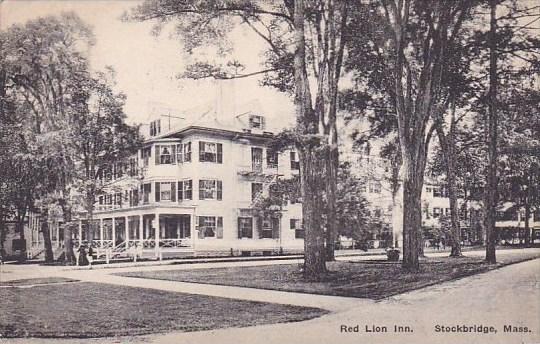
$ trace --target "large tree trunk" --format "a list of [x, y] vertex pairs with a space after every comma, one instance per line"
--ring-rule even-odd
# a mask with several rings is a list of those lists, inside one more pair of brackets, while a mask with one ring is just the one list
[[419, 271], [419, 245], [418, 238], [421, 225], [421, 191], [422, 185], [418, 183], [415, 177], [404, 179], [404, 187], [403, 222], [403, 258], [402, 267], [407, 270], [412, 271]]
[[67, 205], [63, 203], [62, 205], [62, 209], [64, 224], [64, 262], [71, 265], [75, 264], [75, 255], [73, 249], [73, 241], [72, 237], [73, 235], [72, 230], [73, 226], [71, 209]]
[[325, 164], [322, 158], [315, 147], [306, 146], [300, 151], [301, 163], [301, 179], [303, 204], [303, 213], [305, 232], [304, 246], [305, 250], [304, 275], [307, 280], [319, 280], [322, 273], [326, 272], [325, 235], [323, 222], [321, 216], [324, 210], [322, 199], [322, 192], [325, 188], [324, 182]]
[[495, 214], [497, 183], [497, 86], [497, 48], [496, 27], [497, 23], [496, 14], [497, 0], [490, 0], [490, 30], [489, 39], [490, 55], [489, 78], [489, 105], [487, 129], [488, 149], [488, 156], [487, 177], [485, 195], [485, 210], [484, 219], [486, 234], [486, 261], [490, 263], [496, 263], [496, 255], [495, 248], [496, 240], [495, 223], [496, 219]]
[[311, 139], [306, 136], [319, 136], [318, 125], [318, 119], [313, 110], [309, 82], [307, 77], [304, 23], [305, 17], [304, 0], [295, 0], [294, 5], [295, 48], [294, 57], [294, 73], [295, 95], [294, 99], [297, 130], [301, 137], [296, 145], [299, 152], [301, 184], [303, 203], [303, 214], [305, 234], [304, 245], [305, 254], [304, 269], [304, 278], [317, 281], [326, 270], [326, 261], [324, 244], [325, 240], [322, 217], [323, 210], [321, 192], [326, 187], [322, 184], [325, 167], [324, 159], [319, 148], [321, 142], [316, 138]]
[[437, 126], [437, 132], [445, 163], [447, 179], [447, 185], [449, 200], [451, 227], [451, 250], [450, 257], [462, 257], [461, 246], [461, 231], [459, 221], [459, 212], [457, 198], [456, 173], [455, 132], [455, 106], [452, 110], [450, 128], [448, 133], [446, 136], [440, 122]]
[[403, 258], [402, 267], [407, 270], [414, 272], [419, 271], [419, 258], [420, 246], [419, 238], [422, 224], [421, 205], [421, 196], [423, 184], [423, 178], [425, 163], [425, 155], [422, 149], [416, 150], [417, 154], [412, 154], [409, 152], [403, 154], [404, 173], [403, 178], [403, 189], [404, 193], [403, 198]]
[[51, 240], [49, 226], [48, 222], [47, 217], [45, 217], [42, 223], [41, 228], [42, 235], [43, 235], [45, 251], [45, 261], [46, 263], [50, 263], [54, 262], [54, 257]]
[[4, 215], [2, 214], [0, 214], [0, 257], [5, 257], [5, 249], [4, 245], [6, 237], [7, 231], [6, 225], [5, 224]]
[[[525, 198], [525, 205], [524, 203], [525, 209], [525, 218], [524, 222], [525, 232], [525, 236], [524, 240], [526, 246], [530, 246], [531, 240], [530, 242], [531, 237], [530, 228], [530, 222], [531, 208], [528, 195], [526, 195]], [[528, 189], [527, 192], [528, 194]]]
[[326, 162], [326, 183], [327, 217], [326, 240], [326, 257], [327, 261], [331, 261], [335, 260], [335, 244], [337, 236], [336, 196], [337, 190], [337, 171], [339, 164], [337, 141], [335, 147], [332, 145], [329, 150], [329, 156]]
[[27, 257], [26, 248], [26, 240], [24, 230], [24, 216], [20, 216], [22, 217], [18, 218], [16, 224], [15, 223], [16, 229], [17, 233], [18, 231], [20, 240], [24, 241], [24, 245], [22, 245], [21, 249], [21, 253], [19, 259], [20, 260], [24, 261]]

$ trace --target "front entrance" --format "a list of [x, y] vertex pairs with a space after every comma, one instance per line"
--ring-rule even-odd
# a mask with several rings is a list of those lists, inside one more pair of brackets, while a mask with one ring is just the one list
[[183, 239], [191, 237], [191, 215], [162, 214], [161, 213], [160, 217], [160, 239]]

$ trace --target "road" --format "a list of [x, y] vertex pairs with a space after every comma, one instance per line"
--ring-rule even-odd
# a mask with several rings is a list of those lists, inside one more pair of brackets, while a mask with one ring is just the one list
[[[363, 299], [332, 298], [306, 294], [284, 293], [290, 295], [271, 295], [272, 291], [259, 291], [247, 296], [241, 289], [237, 296], [232, 288], [225, 293], [232, 297], [254, 299], [275, 297], [283, 302], [313, 306], [319, 302], [321, 307], [333, 310], [331, 314], [305, 322], [187, 333], [174, 332], [166, 334], [131, 337], [85, 340], [16, 339], [0, 341], [8, 343], [164, 343], [311, 343], [429, 343], [540, 343], [540, 258], [474, 276], [421, 289], [377, 302]], [[44, 270], [26, 267], [27, 272], [70, 277], [79, 277], [85, 280], [94, 280], [118, 270], [106, 271], [69, 271], [52, 268]], [[165, 288], [176, 287], [176, 291], [189, 291], [189, 284], [173, 286], [173, 282]], [[441, 329], [452, 328], [461, 333], [444, 333], [435, 331], [438, 324]], [[477, 329], [497, 331], [495, 333], [470, 333], [475, 324]], [[527, 332], [504, 332], [505, 325], [517, 330], [527, 328]], [[174, 268], [200, 268], [195, 265], [185, 266], [174, 266]], [[122, 284], [121, 280], [109, 278], [108, 282]], [[18, 271], [11, 271], [3, 276], [18, 275]], [[399, 325], [404, 332], [396, 333], [394, 327]], [[366, 327], [371, 330], [378, 329], [382, 332], [366, 332]], [[146, 269], [163, 269], [167, 266], [143, 268]], [[224, 291], [218, 287], [213, 292], [218, 293]], [[470, 331], [463, 333], [465, 326]], [[142, 284], [146, 280], [136, 279]], [[256, 261], [242, 264], [256, 264]], [[473, 255], [482, 253], [469, 253]], [[219, 263], [225, 265], [232, 263]]]

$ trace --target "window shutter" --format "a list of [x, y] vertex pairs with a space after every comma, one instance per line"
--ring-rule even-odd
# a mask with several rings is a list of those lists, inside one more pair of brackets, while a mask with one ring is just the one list
[[222, 145], [223, 144], [219, 143], [217, 145], [217, 163], [222, 163], [223, 161], [223, 154]]
[[184, 199], [188, 200], [192, 200], [193, 198], [193, 184], [192, 180], [188, 180], [186, 181], [185, 182], [185, 188], [187, 191], [184, 195]]
[[258, 216], [256, 220], [256, 238], [262, 238], [262, 224], [263, 220], [261, 216]]
[[160, 147], [161, 146], [157, 145], [155, 147], [155, 164], [158, 165], [160, 164]]
[[177, 163], [179, 164], [183, 162], [183, 146], [181, 142], [180, 144], [178, 144], [176, 149], [177, 151]]
[[272, 218], [272, 237], [273, 239], [277, 239], [279, 238], [280, 218], [275, 218]]
[[202, 224], [204, 224], [204, 217], [200, 216], [198, 216], [196, 217], [197, 221], [198, 237], [199, 239], [203, 239], [205, 238], [204, 227]]
[[290, 219], [290, 229], [296, 229], [296, 223], [295, 219]]
[[156, 202], [160, 202], [160, 182], [155, 182], [155, 200]]
[[184, 144], [184, 161], [186, 162], [190, 162], [191, 160], [191, 142], [187, 142], [189, 143]]
[[216, 235], [218, 239], [222, 239], [223, 237], [223, 218], [221, 217], [217, 217], [217, 231]]
[[176, 164], [176, 145], [172, 144], [174, 145], [171, 145], [171, 162], [172, 164]]
[[178, 200], [179, 202], [183, 200], [183, 181], [178, 181], [177, 185], [178, 187]]
[[199, 180], [199, 200], [203, 200], [205, 199], [204, 194], [205, 181], [203, 180]]
[[239, 217], [237, 219], [238, 234], [238, 238], [241, 239], [242, 237], [242, 221], [243, 219]]
[[223, 181], [220, 180], [216, 181], [217, 185], [217, 200], [222, 200], [222, 193], [223, 195], [222, 188], [222, 182]]
[[171, 187], [171, 200], [172, 202], [176, 202], [176, 183], [174, 182], [172, 182], [170, 183]]
[[203, 141], [199, 141], [199, 161], [204, 162], [205, 160], [204, 147], [204, 143]]

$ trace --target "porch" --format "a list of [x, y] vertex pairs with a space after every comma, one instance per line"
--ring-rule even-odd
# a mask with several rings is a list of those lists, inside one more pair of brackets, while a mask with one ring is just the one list
[[74, 242], [76, 247], [83, 245], [91, 247], [96, 251], [98, 259], [105, 256], [106, 260], [123, 256], [129, 256], [135, 259], [143, 257], [152, 257], [161, 259], [163, 252], [193, 252], [194, 248], [193, 236], [194, 230], [193, 214], [152, 213], [145, 214], [103, 217], [90, 222], [86, 220], [79, 220], [79, 231], [75, 235]]

